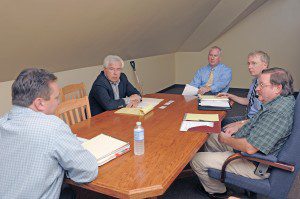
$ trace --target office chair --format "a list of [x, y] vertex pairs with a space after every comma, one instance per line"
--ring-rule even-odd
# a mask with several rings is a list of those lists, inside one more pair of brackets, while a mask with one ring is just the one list
[[[219, 179], [223, 182], [231, 184], [237, 186], [255, 193], [261, 194], [266, 196], [270, 198], [287, 198], [289, 191], [292, 186], [293, 182], [299, 171], [300, 165], [300, 97], [298, 96], [296, 101], [292, 133], [285, 144], [282, 149], [279, 153], [277, 157], [273, 155], [265, 155], [261, 153], [258, 153], [251, 155], [244, 153], [237, 153], [229, 157], [225, 162], [222, 168], [222, 171], [215, 169], [209, 169], [208, 172], [209, 176], [215, 179]], [[270, 173], [270, 177], [266, 179], [259, 180], [251, 179], [225, 171], [227, 164], [232, 161], [240, 158], [244, 158], [253, 161], [261, 163], [267, 165], [271, 168]]]

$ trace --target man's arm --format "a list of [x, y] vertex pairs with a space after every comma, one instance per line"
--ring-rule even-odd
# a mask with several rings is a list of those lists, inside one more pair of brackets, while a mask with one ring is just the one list
[[203, 72], [203, 67], [201, 67], [201, 68], [197, 70], [192, 81], [191, 80], [190, 85], [196, 87], [196, 88], [200, 88], [202, 86], [201, 82], [202, 84], [202, 77], [204, 70]]
[[253, 146], [248, 142], [246, 138], [236, 138], [229, 136], [231, 135], [226, 134], [223, 132], [221, 132], [218, 137], [219, 142], [228, 145], [237, 150], [248, 153], [249, 154], [253, 154], [259, 151], [258, 149]]
[[222, 93], [224, 92], [220, 93], [216, 96], [221, 97], [227, 97], [232, 100], [242, 105], [248, 105], [249, 101], [247, 98], [241, 97], [228, 93]]
[[90, 182], [95, 179], [98, 175], [98, 166], [96, 158], [88, 151], [83, 148], [78, 140], [67, 125], [61, 121], [61, 125], [59, 125], [57, 129], [53, 129], [53, 134], [51, 141], [51, 145], [53, 149], [53, 157], [57, 160], [59, 165], [65, 170], [67, 177], [78, 183], [85, 183]]

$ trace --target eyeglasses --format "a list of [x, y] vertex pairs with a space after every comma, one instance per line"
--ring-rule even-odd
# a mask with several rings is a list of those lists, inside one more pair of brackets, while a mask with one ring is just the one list
[[272, 84], [268, 84], [258, 83], [258, 86], [262, 88], [269, 87], [267, 86], [272, 86]]

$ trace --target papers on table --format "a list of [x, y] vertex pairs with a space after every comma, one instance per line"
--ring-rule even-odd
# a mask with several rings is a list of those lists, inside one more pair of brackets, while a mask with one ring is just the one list
[[192, 121], [183, 121], [180, 128], [180, 131], [187, 131], [191, 128], [201, 126], [206, 126], [213, 127], [214, 125], [214, 123], [212, 122], [208, 122]]
[[186, 113], [184, 119], [184, 120], [193, 121], [211, 121], [209, 122], [219, 121], [219, 117], [218, 114], [200, 114]]
[[164, 99], [148, 98], [142, 98], [142, 101], [138, 104], [138, 108], [143, 108], [148, 106], [151, 105], [154, 107], [158, 105], [158, 104], [164, 100]]
[[218, 97], [214, 95], [200, 95], [199, 93], [199, 97], [201, 100], [205, 100], [212, 101], [210, 100], [215, 101], [228, 101], [230, 100], [226, 97]]
[[200, 100], [199, 105], [204, 107], [206, 106], [213, 107], [230, 108], [229, 100], [228, 98], [213, 96], [215, 95], [200, 95], [199, 98]]
[[119, 109], [120, 110], [115, 111], [115, 113], [124, 114], [136, 115], [140, 116], [144, 115], [148, 113], [152, 110], [153, 110], [154, 106], [150, 105], [148, 105], [142, 108], [127, 108], [127, 107]]
[[[182, 122], [180, 129], [180, 131], [189, 131], [189, 130], [193, 131], [212, 132], [218, 131], [218, 129], [216, 129], [218, 126], [220, 122], [219, 123], [219, 118], [218, 114], [198, 114], [186, 113]], [[194, 127], [200, 127], [195, 129]]]
[[129, 143], [119, 140], [110, 136], [103, 134], [101, 134], [89, 140], [85, 141], [82, 145], [83, 147], [94, 155], [97, 160], [98, 164], [98, 166], [100, 166], [121, 155], [129, 151], [130, 147]]
[[124, 114], [136, 115], [141, 116], [146, 114], [150, 112], [156, 106], [161, 102], [163, 101], [163, 99], [149, 98], [142, 98], [142, 100], [138, 105], [136, 108], [129, 108], [125, 107], [120, 109], [116, 111], [115, 112], [115, 113]]
[[188, 84], [187, 83], [183, 91], [182, 95], [197, 95], [198, 93], [198, 88], [195, 87]]

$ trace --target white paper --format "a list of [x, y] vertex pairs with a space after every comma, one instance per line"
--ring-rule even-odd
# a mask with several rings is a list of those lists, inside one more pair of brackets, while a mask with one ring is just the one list
[[154, 107], [158, 105], [162, 100], [163, 102], [163, 99], [149, 98], [142, 98], [142, 99], [141, 103], [140, 101], [137, 107], [139, 108], [143, 108], [148, 106], [149, 105], [154, 106]]
[[182, 95], [197, 95], [198, 93], [198, 91], [199, 89], [195, 87], [188, 84], [187, 83], [183, 91]]
[[230, 106], [228, 101], [219, 100], [221, 101], [215, 100], [201, 100], [200, 105], [203, 106], [207, 106], [220, 107], [229, 108]]
[[206, 126], [213, 127], [214, 125], [214, 123], [212, 122], [208, 122], [192, 121], [183, 121], [180, 128], [180, 131], [188, 131], [188, 129], [195, 127], [202, 126]]

